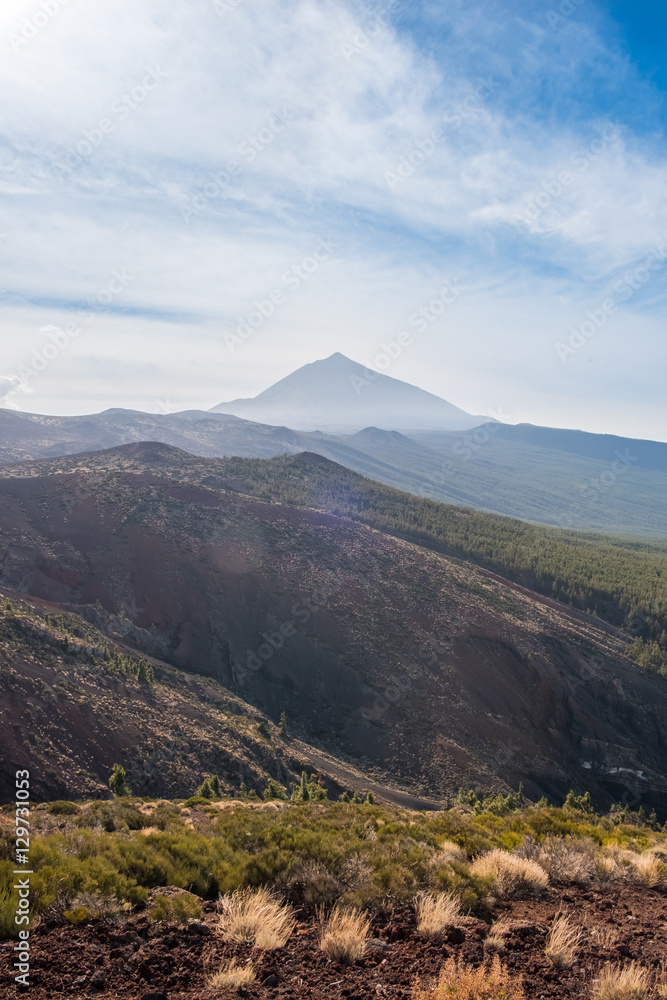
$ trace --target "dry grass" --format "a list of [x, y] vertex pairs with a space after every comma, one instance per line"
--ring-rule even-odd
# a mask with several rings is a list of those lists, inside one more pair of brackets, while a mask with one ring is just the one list
[[648, 1000], [650, 993], [650, 983], [648, 971], [633, 962], [626, 966], [609, 965], [602, 968], [599, 978], [594, 985], [593, 996], [594, 1000]]
[[577, 947], [581, 939], [581, 930], [573, 926], [567, 916], [560, 916], [553, 923], [546, 940], [545, 954], [555, 968], [560, 969], [570, 968], [575, 963]]
[[630, 850], [613, 847], [608, 847], [598, 863], [602, 877], [610, 881], [623, 882], [641, 884], [649, 888], [667, 888], [667, 864], [663, 858], [664, 853], [662, 847], [653, 847], [640, 854]]
[[505, 936], [511, 931], [511, 925], [506, 919], [501, 919], [494, 922], [490, 927], [488, 936], [484, 939], [484, 950], [491, 953], [497, 953], [503, 951], [505, 947]]
[[540, 847], [534, 860], [546, 871], [552, 882], [564, 885], [586, 885], [593, 881], [598, 873], [595, 844], [592, 840], [551, 837], [547, 837]]
[[619, 935], [618, 929], [612, 926], [603, 926], [594, 928], [591, 932], [591, 943], [604, 950], [608, 950], [615, 946], [618, 941]]
[[413, 994], [413, 1000], [524, 1000], [525, 996], [521, 978], [512, 976], [501, 964], [497, 954], [491, 964], [475, 968], [462, 962], [457, 964], [453, 958], [448, 959], [441, 972], [439, 981], [434, 991], [428, 988], [423, 988], [417, 980]]
[[236, 960], [232, 959], [227, 965], [223, 967], [217, 972], [208, 977], [207, 984], [214, 989], [219, 989], [227, 987], [232, 988], [236, 988], [254, 983], [256, 979], [256, 974], [254, 968], [251, 964], [243, 966], [237, 965]]
[[448, 928], [455, 926], [459, 923], [461, 915], [461, 909], [459, 900], [451, 894], [434, 894], [422, 892], [417, 895], [416, 900], [417, 931], [428, 938], [435, 939], [442, 937]]
[[660, 853], [649, 850], [639, 855], [636, 855], [632, 861], [634, 867], [639, 881], [648, 888], [662, 888], [667, 887], [667, 863], [661, 859]]
[[499, 898], [518, 898], [539, 894], [547, 888], [549, 880], [548, 875], [537, 862], [510, 854], [500, 849], [494, 849], [486, 854], [476, 858], [471, 867], [472, 874], [482, 877], [493, 879], [493, 891]]
[[248, 943], [261, 950], [272, 950], [284, 947], [295, 928], [295, 921], [290, 907], [283, 905], [266, 887], [255, 890], [249, 889], [239, 890], [220, 899], [220, 909], [219, 928], [224, 940], [235, 943]]
[[362, 958], [365, 952], [370, 929], [370, 918], [356, 909], [347, 909], [337, 906], [331, 913], [327, 920], [323, 920], [320, 938], [320, 947], [330, 961], [352, 963]]

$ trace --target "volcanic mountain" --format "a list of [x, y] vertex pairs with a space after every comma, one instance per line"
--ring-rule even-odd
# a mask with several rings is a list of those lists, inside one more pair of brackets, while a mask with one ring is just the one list
[[300, 430], [319, 430], [335, 433], [353, 433], [369, 426], [374, 426], [390, 430], [460, 430], [472, 428], [484, 422], [486, 418], [472, 416], [443, 399], [410, 384], [371, 370], [336, 352], [329, 357], [303, 366], [271, 386], [254, 398], [239, 399], [217, 405], [211, 412], [231, 414], [262, 423], [284, 425]]
[[[398, 538], [415, 499], [366, 481], [314, 454], [286, 460], [199, 460], [163, 445], [134, 445], [102, 453], [2, 469], [0, 480], [0, 584], [83, 618], [116, 641], [186, 672], [207, 677], [276, 722], [284, 710], [293, 732], [391, 783], [399, 780], [421, 794], [437, 798], [460, 786], [516, 788], [521, 780], [532, 797], [585, 786], [608, 800], [626, 792], [665, 809], [667, 752], [662, 734], [667, 704], [667, 683], [627, 659], [628, 636], [609, 624], [542, 596], [436, 547], [425, 532]], [[425, 515], [433, 521], [441, 510], [462, 539], [479, 530], [489, 516], [430, 504]], [[378, 528], [359, 520], [384, 499], [388, 505]], [[504, 518], [484, 528], [485, 551]]]

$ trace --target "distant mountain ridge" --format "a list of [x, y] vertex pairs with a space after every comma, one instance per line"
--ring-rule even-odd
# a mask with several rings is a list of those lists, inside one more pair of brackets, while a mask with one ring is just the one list
[[[115, 408], [97, 414], [78, 416], [49, 416], [0, 409], [0, 467], [45, 458], [93, 452], [139, 442], [160, 442], [197, 456], [266, 458], [312, 451], [370, 479], [422, 497], [565, 528], [667, 538], [667, 443], [523, 424], [511, 425], [470, 416], [440, 398], [401, 381], [378, 375], [356, 393], [354, 380], [376, 375], [340, 354], [301, 368], [253, 399], [220, 405], [212, 410], [162, 414]], [[318, 403], [321, 415], [336, 416], [327, 402], [342, 386], [354, 397], [346, 409], [355, 431], [334, 433], [301, 430], [286, 421], [289, 414], [296, 419]], [[414, 401], [414, 429], [399, 426]], [[245, 412], [245, 416], [218, 411], [222, 406]], [[259, 411], [267, 413], [266, 422], [259, 422]], [[465, 425], [451, 429], [451, 421]]]
[[489, 418], [469, 414], [443, 399], [413, 385], [369, 369], [338, 352], [329, 357], [303, 366], [252, 398], [238, 399], [216, 405], [211, 412], [228, 414], [263, 423], [285, 424], [298, 430], [338, 433], [353, 433], [371, 425], [390, 430], [460, 430], [472, 428], [485, 422]]

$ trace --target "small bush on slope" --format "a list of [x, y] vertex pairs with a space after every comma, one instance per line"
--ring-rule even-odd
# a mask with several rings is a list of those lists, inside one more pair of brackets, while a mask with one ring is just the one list
[[370, 929], [370, 918], [357, 910], [336, 907], [323, 925], [320, 938], [320, 948], [331, 962], [347, 962], [352, 963], [363, 957]]
[[493, 892], [501, 898], [514, 899], [539, 894], [546, 889], [549, 881], [546, 873], [536, 862], [515, 856], [498, 849], [476, 858], [471, 867], [472, 874], [493, 879]]
[[435, 991], [422, 987], [418, 980], [413, 995], [413, 1000], [525, 1000], [521, 977], [515, 978], [504, 968], [496, 954], [490, 966], [481, 966], [476, 969], [462, 962], [457, 964], [453, 958], [448, 959], [442, 971]]

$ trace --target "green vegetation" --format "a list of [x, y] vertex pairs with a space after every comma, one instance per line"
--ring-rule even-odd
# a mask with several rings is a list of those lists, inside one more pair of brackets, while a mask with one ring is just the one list
[[109, 780], [109, 786], [111, 790], [116, 797], [128, 797], [132, 794], [127, 782], [125, 769], [118, 763], [113, 765]]
[[201, 920], [203, 913], [202, 908], [196, 898], [186, 893], [168, 896], [159, 894], [155, 896], [153, 902], [148, 911], [149, 919], [154, 922], [162, 922], [179, 925], [185, 925], [191, 920]]
[[18, 604], [8, 599], [0, 609], [0, 646], [13, 653], [21, 652], [33, 656], [38, 649], [41, 661], [53, 666], [60, 663], [80, 667], [149, 685], [154, 683], [155, 678], [153, 665], [144, 658], [125, 654], [115, 647], [110, 649], [106, 638], [95, 628], [79, 616], [69, 613], [42, 613], [27, 602]]
[[[534, 807], [517, 808], [503, 815], [462, 805], [437, 813], [417, 813], [367, 804], [298, 800], [281, 806], [232, 804], [221, 810], [204, 797], [186, 803], [120, 798], [111, 801], [78, 803], [71, 815], [49, 812], [47, 805], [35, 807], [31, 851], [33, 904], [37, 912], [68, 911], [74, 921], [87, 916], [77, 912], [87, 896], [106, 899], [117, 905], [145, 903], [151, 890], [174, 886], [206, 899], [244, 887], [273, 886], [315, 898], [324, 883], [334, 902], [376, 908], [412, 899], [422, 889], [437, 888], [455, 893], [466, 909], [484, 908], [488, 881], [471, 873], [469, 859], [493, 848], [512, 850], [527, 844], [551, 843], [553, 837], [633, 852], [646, 850], [659, 840], [659, 834], [635, 817], [618, 810], [603, 818], [576, 808]], [[11, 935], [13, 848], [10, 824], [4, 823], [0, 840], [0, 935]], [[154, 899], [151, 919], [188, 919], [196, 914], [196, 901], [174, 902], [181, 896], [167, 902]], [[312, 782], [305, 777], [310, 794]]]
[[220, 462], [225, 474], [218, 483], [248, 494], [299, 507], [314, 508], [364, 523], [374, 528], [453, 557], [469, 560], [533, 590], [610, 622], [638, 640], [629, 646], [628, 653], [640, 665], [667, 675], [667, 549], [661, 544], [537, 526], [510, 518], [429, 501], [367, 480], [341, 467], [286, 456], [268, 460], [234, 458]]

